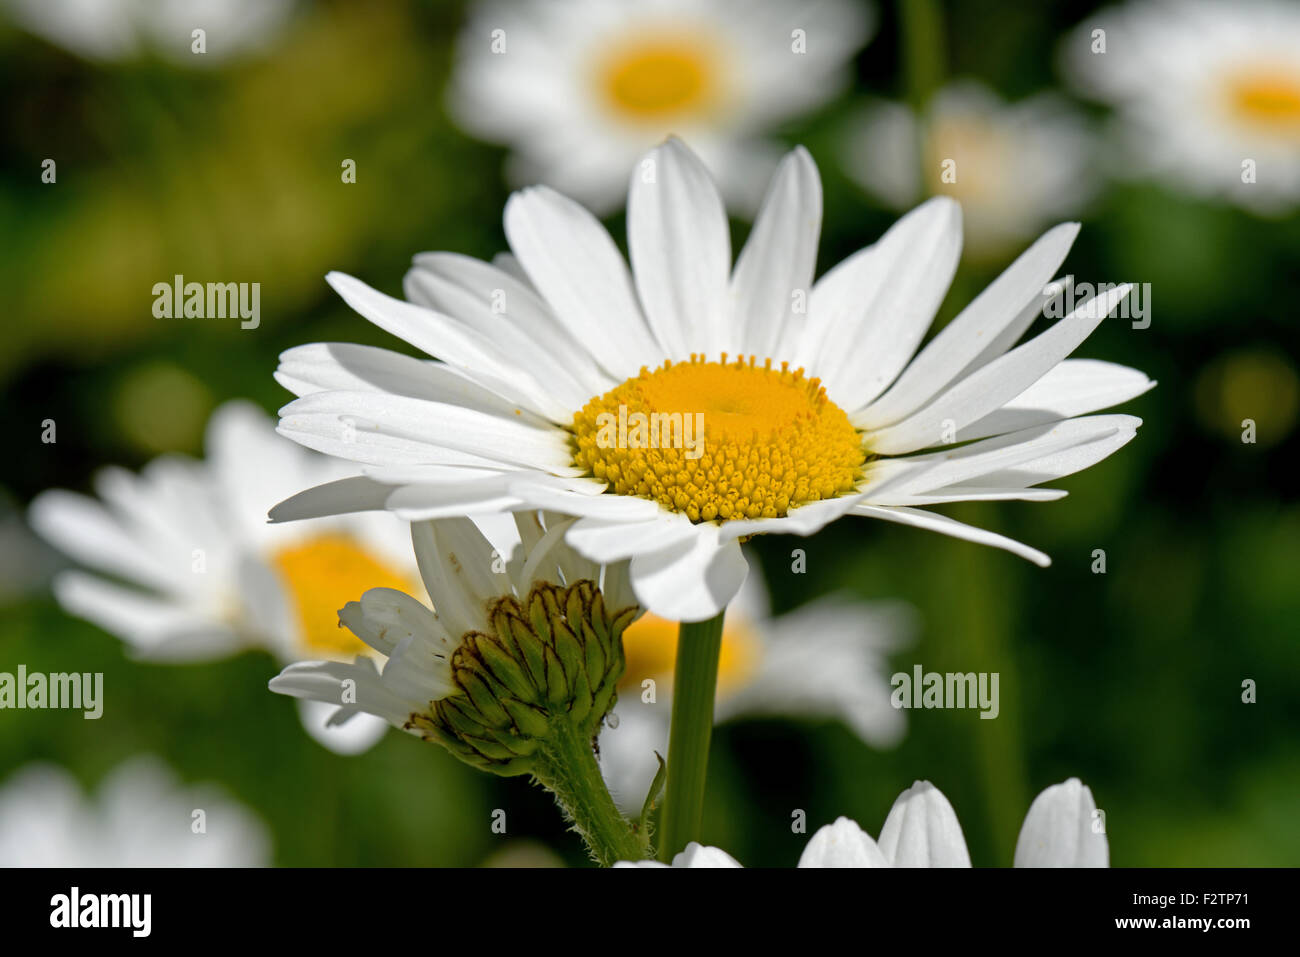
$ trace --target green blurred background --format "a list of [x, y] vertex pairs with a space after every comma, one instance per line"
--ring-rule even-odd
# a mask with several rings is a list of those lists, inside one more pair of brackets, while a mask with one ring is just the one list
[[[21, 513], [34, 494], [51, 485], [86, 490], [94, 469], [111, 462], [137, 468], [164, 449], [198, 453], [206, 415], [223, 399], [246, 395], [272, 411], [288, 398], [270, 377], [280, 351], [294, 344], [337, 339], [402, 347], [348, 310], [322, 279], [339, 268], [393, 293], [414, 252], [440, 248], [487, 258], [502, 248], [503, 150], [471, 140], [446, 119], [443, 99], [461, 5], [413, 2], [302, 3], [268, 54], [196, 72], [148, 59], [95, 65], [4, 26], [0, 35], [4, 150], [0, 158], [0, 285], [7, 294], [0, 372], [5, 398], [0, 428], [13, 440], [0, 467], [0, 669], [105, 671], [108, 707], [96, 723], [75, 712], [0, 712], [0, 781], [29, 760], [56, 760], [91, 786], [119, 761], [144, 750], [164, 757], [188, 780], [216, 780], [264, 818], [280, 865], [476, 865], [495, 859], [584, 861], [548, 797], [522, 780], [491, 780], [398, 732], [361, 757], [335, 757], [303, 734], [291, 701], [266, 692], [271, 658], [253, 654], [208, 666], [172, 667], [128, 662], [117, 639], [60, 612], [45, 587], [57, 559], [23, 531]], [[1110, 185], [1090, 206], [1067, 270], [1082, 278], [1152, 283], [1151, 328], [1106, 322], [1079, 353], [1141, 368], [1161, 385], [1122, 409], [1146, 420], [1135, 442], [1099, 466], [1059, 483], [1072, 494], [1057, 504], [966, 505], [949, 513], [1032, 543], [1055, 558], [1047, 571], [998, 551], [873, 521], [840, 521], [809, 541], [755, 541], [778, 612], [831, 592], [908, 600], [920, 611], [918, 642], [892, 659], [897, 668], [1001, 673], [1001, 718], [982, 722], [974, 711], [910, 711], [907, 739], [892, 752], [874, 752], [838, 725], [766, 720], [724, 726], [715, 742], [704, 837], [750, 865], [792, 865], [808, 837], [790, 832], [791, 810], [806, 809], [810, 830], [843, 813], [876, 834], [894, 797], [915, 779], [931, 779], [956, 806], [976, 864], [1009, 864], [1021, 820], [1034, 793], [1071, 775], [1085, 780], [1105, 812], [1115, 866], [1300, 864], [1300, 586], [1300, 516], [1293, 444], [1297, 387], [1300, 218], [1262, 219], [1149, 184]], [[945, 6], [950, 74], [978, 77], [1013, 100], [1056, 85], [1056, 41], [1093, 8], [1088, 4], [998, 6], [965, 1]], [[839, 134], [857, 95], [901, 95], [895, 12], [882, 9], [877, 34], [857, 60], [857, 89], [777, 135], [809, 147], [823, 171], [827, 211], [818, 272], [876, 238], [895, 216], [871, 205], [835, 162]], [[176, 274], [262, 283], [262, 327], [153, 318], [151, 286]], [[940, 316], [947, 319], [999, 269], [964, 265]], [[510, 837], [494, 835], [487, 824], [494, 808], [507, 809]], [[808, 574], [789, 573], [791, 548], [807, 549]], [[44, 158], [57, 158], [57, 185], [39, 182]], [[342, 159], [357, 161], [357, 183], [340, 184]], [[1258, 422], [1258, 443], [1242, 444], [1240, 421]], [[57, 444], [39, 441], [43, 419], [57, 421]], [[1242, 680], [1258, 682], [1258, 703], [1242, 704]], [[1107, 574], [1090, 572], [1095, 548], [1107, 551]]]

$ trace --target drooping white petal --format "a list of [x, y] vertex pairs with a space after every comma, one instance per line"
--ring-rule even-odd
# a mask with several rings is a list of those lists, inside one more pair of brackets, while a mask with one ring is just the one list
[[890, 867], [889, 862], [874, 840], [853, 821], [845, 817], [840, 817], [831, 825], [824, 826], [817, 831], [805, 847], [797, 866], [801, 868], [833, 868]]
[[671, 866], [675, 868], [738, 868], [743, 867], [735, 858], [718, 848], [709, 846], [703, 846], [696, 842], [689, 842], [685, 849], [674, 856]]
[[928, 781], [919, 781], [897, 797], [880, 832], [880, 849], [895, 867], [915, 868], [932, 867], [970, 867], [971, 863], [965, 840], [955, 812], [946, 797]]
[[355, 713], [347, 716], [346, 720], [335, 721], [334, 717], [341, 709], [322, 702], [300, 698], [297, 703], [300, 720], [304, 728], [312, 738], [332, 752], [343, 755], [354, 755], [366, 752], [379, 742], [391, 726], [387, 721], [371, 714]]
[[1015, 850], [1014, 867], [1109, 867], [1109, 848], [1104, 826], [1104, 818], [1097, 809], [1091, 791], [1075, 777], [1063, 783], [1051, 786], [1036, 797], [1024, 821]]
[[704, 163], [679, 140], [672, 137], [648, 153], [634, 169], [628, 199], [628, 243], [636, 288], [651, 330], [666, 354], [674, 360], [686, 360], [692, 352], [715, 352], [726, 347], [719, 333], [726, 311], [728, 273], [731, 263], [729, 226], [723, 203]]
[[1006, 550], [1046, 568], [1051, 562], [1050, 557], [1038, 550], [996, 533], [970, 526], [939, 514], [911, 507], [881, 506], [861, 504], [852, 509], [854, 514], [930, 530], [961, 539]]
[[493, 571], [497, 558], [491, 545], [471, 521], [463, 518], [449, 518], [436, 522], [414, 522], [410, 528], [420, 573], [439, 620], [451, 635], [488, 630], [486, 605], [490, 600], [510, 592], [510, 581], [504, 573]]
[[816, 166], [806, 150], [800, 146], [784, 157], [771, 183], [747, 241], [738, 258], [730, 286], [730, 317], [717, 349], [779, 359], [789, 357], [776, 349], [781, 341], [795, 341], [799, 333], [806, 332], [807, 308], [816, 262], [822, 216], [822, 186]]
[[712, 618], [724, 609], [739, 590], [747, 574], [747, 565], [737, 541], [720, 542], [717, 526], [709, 524], [696, 525], [697, 534], [692, 538], [653, 552], [636, 554], [631, 560], [630, 571], [633, 586], [641, 605], [656, 614], [671, 620], [691, 622]]

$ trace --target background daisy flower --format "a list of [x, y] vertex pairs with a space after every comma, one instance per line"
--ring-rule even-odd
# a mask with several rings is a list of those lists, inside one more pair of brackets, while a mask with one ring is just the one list
[[[1060, 287], [1049, 286], [1078, 231], [1065, 223], [1042, 236], [918, 353], [955, 270], [961, 246], [960, 206], [936, 197], [904, 216], [882, 238], [813, 281], [823, 197], [809, 153], [798, 148], [783, 160], [733, 270], [724, 204], [701, 160], [673, 138], [647, 154], [632, 177], [627, 213], [631, 271], [603, 226], [582, 206], [543, 186], [516, 193], [507, 204], [504, 223], [514, 256], [491, 265], [448, 253], [421, 254], [406, 278], [407, 302], [381, 294], [348, 275], [330, 273], [329, 282], [362, 316], [444, 362], [441, 366], [375, 348], [319, 344], [285, 352], [277, 378], [302, 398], [281, 409], [280, 432], [311, 448], [363, 463], [366, 475], [300, 493], [271, 511], [277, 521], [366, 508], [389, 508], [410, 520], [541, 507], [577, 516], [567, 540], [596, 562], [630, 559], [631, 582], [644, 608], [675, 621], [713, 618], [736, 595], [747, 573], [739, 541], [764, 532], [807, 535], [848, 514], [920, 527], [1011, 551], [1044, 566], [1051, 560], [1035, 548], [922, 508], [965, 500], [1051, 500], [1066, 493], [1033, 487], [1086, 468], [1130, 441], [1141, 420], [1125, 415], [1084, 415], [1140, 395], [1154, 385], [1143, 373], [1107, 362], [1066, 359], [1128, 293], [1118, 286], [1077, 307], [1040, 335], [1015, 345]], [[700, 455], [673, 429], [649, 441], [623, 434], [631, 414], [703, 425]]]
[[[338, 627], [336, 611], [347, 594], [377, 586], [419, 588], [405, 524], [389, 515], [349, 516], [296, 526], [270, 526], [265, 519], [266, 509], [291, 489], [347, 473], [338, 462], [309, 453], [277, 437], [270, 419], [252, 404], [234, 400], [218, 409], [208, 423], [206, 461], [164, 455], [136, 475], [115, 467], [96, 476], [97, 499], [62, 490], [45, 491], [33, 501], [28, 518], [37, 532], [76, 561], [101, 574], [71, 569], [57, 574], [53, 587], [61, 606], [124, 640], [133, 656], [152, 661], [191, 662], [211, 660], [259, 647], [283, 662], [305, 657], [350, 659], [366, 647]], [[383, 734], [384, 723], [367, 718], [327, 727], [330, 709], [302, 706], [303, 724], [320, 743], [345, 754], [367, 749]]]
[[934, 93], [921, 120], [906, 104], [880, 100], [863, 109], [845, 136], [841, 160], [847, 174], [878, 200], [893, 209], [908, 209], [927, 195], [947, 195], [961, 203], [964, 229], [964, 251], [985, 263], [1005, 257], [1051, 222], [1077, 214], [1097, 189], [1097, 159], [1093, 134], [1079, 113], [1060, 97], [1047, 92], [1010, 104], [979, 81], [961, 79]]
[[838, 0], [794, 4], [785, 0], [544, 0], [490, 0], [473, 6], [457, 47], [458, 58], [449, 94], [451, 111], [462, 126], [479, 136], [514, 148], [506, 172], [515, 185], [546, 183], [604, 215], [623, 201], [628, 168], [645, 150], [671, 132], [687, 137], [716, 175], [731, 204], [751, 212], [780, 154], [760, 134], [821, 104], [848, 84], [850, 59], [871, 34], [873, 19], [867, 6]]
[[[270, 864], [270, 840], [258, 816], [213, 785], [186, 786], [161, 760], [143, 755], [120, 764], [100, 783], [93, 798], [87, 796], [75, 778], [59, 766], [43, 763], [24, 766], [0, 784], [0, 866], [102, 868], [141, 867], [256, 867]], [[200, 826], [194, 812], [203, 811]]]
[[[727, 613], [720, 654], [716, 718], [719, 722], [761, 716], [840, 721], [865, 743], [876, 748], [891, 748], [902, 739], [907, 724], [903, 712], [891, 706], [887, 655], [907, 642], [912, 630], [911, 610], [899, 603], [860, 603], [828, 596], [779, 616], [772, 616], [761, 574], [750, 574]], [[627, 663], [612, 723], [600, 740], [601, 766], [616, 802], [628, 813], [638, 812], [659, 765], [654, 754], [667, 755], [673, 671], [678, 633], [677, 624], [647, 613], [623, 633]]]
[[[1279, 0], [1138, 0], [1101, 10], [1079, 24], [1062, 45], [1062, 60], [1067, 77], [1083, 92], [1116, 107], [1124, 158], [1117, 168], [1136, 171], [1202, 196], [1215, 196], [1264, 214], [1279, 215], [1300, 204], [1300, 6]], [[1251, 162], [1250, 182], [1243, 181], [1243, 163]]]

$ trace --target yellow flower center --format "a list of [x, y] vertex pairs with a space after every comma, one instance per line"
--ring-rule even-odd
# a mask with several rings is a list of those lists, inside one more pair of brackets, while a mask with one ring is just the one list
[[613, 493], [651, 499], [698, 522], [781, 517], [796, 506], [848, 493], [861, 478], [865, 457], [860, 437], [844, 412], [828, 398], [818, 379], [806, 379], [802, 369], [790, 371], [786, 362], [773, 369], [771, 359], [758, 366], [753, 356], [728, 363], [726, 353], [716, 362], [695, 354], [687, 364], [668, 361], [652, 372], [646, 369], [602, 396], [594, 397], [574, 418], [575, 464], [609, 486]]
[[1238, 115], [1251, 122], [1281, 132], [1300, 134], [1300, 73], [1294, 69], [1261, 67], [1244, 70], [1229, 79], [1228, 92], [1230, 104]]
[[387, 587], [418, 594], [419, 587], [405, 576], [378, 559], [348, 536], [336, 533], [321, 535], [278, 550], [270, 558], [286, 590], [298, 627], [298, 635], [304, 652], [316, 658], [347, 658], [370, 652], [369, 648], [339, 623], [337, 611], [346, 601], [358, 598], [370, 588]]
[[643, 35], [617, 45], [602, 57], [597, 67], [597, 84], [607, 104], [617, 113], [635, 121], [655, 121], [685, 114], [702, 112], [714, 103], [719, 92], [719, 82], [715, 66], [716, 52], [695, 36], [673, 32], [657, 35]]
[[[670, 690], [675, 661], [679, 624], [647, 612], [623, 632], [626, 668], [619, 686], [621, 692], [639, 695], [642, 691], [642, 682], [649, 678], [655, 680], [659, 689]], [[734, 618], [724, 624], [719, 664], [718, 692], [723, 695], [739, 689], [748, 683], [756, 671], [762, 652], [760, 638], [746, 622]]]

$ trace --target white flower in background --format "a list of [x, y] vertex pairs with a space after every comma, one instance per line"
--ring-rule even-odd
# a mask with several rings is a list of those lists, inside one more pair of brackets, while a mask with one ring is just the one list
[[825, 102], [849, 83], [851, 58], [870, 36], [874, 19], [863, 5], [839, 0], [805, 3], [776, 0], [500, 0], [474, 5], [457, 46], [458, 61], [451, 81], [450, 108], [460, 124], [481, 138], [513, 147], [507, 173], [515, 185], [544, 183], [578, 199], [602, 215], [615, 210], [624, 199], [628, 171], [644, 151], [671, 133], [688, 139], [717, 177], [732, 207], [751, 214], [780, 153], [760, 134]]
[[[78, 570], [62, 571], [54, 580], [55, 595], [66, 611], [91, 621], [125, 641], [133, 656], [151, 661], [194, 662], [230, 656], [251, 648], [265, 649], [282, 663], [308, 657], [350, 660], [367, 648], [338, 625], [337, 610], [346, 597], [371, 587], [419, 588], [406, 525], [391, 515], [354, 515], [291, 526], [269, 525], [265, 519], [269, 507], [295, 489], [350, 474], [344, 463], [308, 452], [277, 436], [269, 416], [248, 402], [233, 401], [217, 409], [207, 427], [205, 462], [167, 455], [149, 463], [138, 476], [120, 468], [105, 469], [95, 477], [98, 500], [63, 490], [45, 491], [33, 501], [28, 518], [34, 529], [71, 558], [116, 580]], [[326, 726], [330, 708], [302, 706], [303, 724], [318, 741], [343, 754], [369, 749], [387, 729], [383, 722], [363, 717], [341, 726]]]
[[1127, 415], [1077, 416], [1133, 398], [1154, 385], [1142, 372], [1107, 362], [1066, 359], [1128, 292], [1127, 285], [1108, 290], [1023, 344], [1015, 345], [1060, 286], [1047, 288], [1077, 234], [1077, 223], [1050, 229], [917, 353], [955, 272], [961, 244], [960, 206], [937, 197], [901, 218], [882, 238], [812, 283], [821, 219], [821, 186], [814, 163], [802, 148], [785, 157], [733, 271], [727, 215], [712, 180], [698, 157], [674, 138], [649, 153], [632, 178], [628, 212], [630, 270], [606, 229], [580, 205], [543, 186], [516, 193], [506, 206], [505, 227], [515, 257], [491, 265], [450, 253], [421, 254], [406, 278], [407, 303], [335, 272], [328, 279], [354, 310], [445, 364], [435, 365], [381, 349], [318, 343], [284, 353], [277, 379], [300, 397], [281, 410], [280, 432], [307, 446], [364, 464], [365, 476], [303, 492], [272, 510], [276, 522], [367, 508], [390, 508], [409, 520], [543, 508], [578, 516], [567, 541], [596, 562], [630, 559], [632, 584], [643, 607], [670, 620], [693, 621], [713, 617], [737, 594], [747, 572], [739, 541], [762, 532], [810, 535], [844, 514], [915, 526], [1005, 549], [1045, 566], [1050, 559], [1033, 548], [920, 507], [966, 500], [1051, 500], [1067, 493], [1035, 486], [1091, 466], [1131, 440], [1141, 420]]
[[[906, 724], [903, 712], [891, 706], [887, 655], [903, 644], [911, 631], [910, 612], [903, 604], [867, 603], [837, 598], [823, 598], [773, 619], [760, 575], [752, 573], [728, 610], [721, 647], [715, 716], [719, 722], [750, 716], [780, 716], [841, 721], [863, 741], [876, 748], [893, 747], [903, 736]], [[601, 767], [615, 800], [626, 813], [638, 813], [659, 765], [654, 752], [666, 757], [678, 625], [648, 613], [626, 630], [623, 637], [627, 664], [613, 721], [600, 738]]]
[[880, 202], [899, 211], [912, 207], [926, 194], [950, 196], [961, 203], [965, 229], [965, 250], [983, 259], [1001, 258], [1052, 222], [1076, 214], [1095, 191], [1097, 158], [1092, 135], [1080, 114], [1058, 96], [1047, 93], [1010, 105], [980, 83], [962, 80], [940, 90], [932, 97], [922, 123], [906, 104], [883, 101], [871, 104], [845, 139], [842, 161], [847, 173]]
[[[810, 839], [798, 862], [799, 868], [918, 867], [971, 867], [970, 858], [958, 819], [946, 797], [929, 782], [920, 781], [902, 793], [892, 807], [881, 830], [878, 844], [851, 819], [841, 817], [833, 824], [822, 827]], [[1046, 789], [1033, 802], [1024, 821], [1015, 850], [1014, 867], [1109, 867], [1109, 848], [1105, 832], [1090, 789], [1074, 778]], [[693, 844], [673, 859], [672, 867], [739, 867], [739, 863], [719, 849]], [[616, 866], [665, 866], [654, 862], [620, 863]]]
[[255, 814], [212, 785], [185, 786], [168, 767], [153, 757], [137, 757], [121, 764], [102, 781], [94, 798], [88, 798], [79, 784], [66, 770], [51, 764], [31, 764], [17, 771], [0, 785], [0, 867], [256, 867], [270, 864], [269, 834]]
[[575, 553], [563, 541], [570, 517], [529, 512], [515, 514], [516, 534], [508, 538], [499, 524], [488, 531], [461, 517], [412, 524], [411, 535], [423, 581], [435, 611], [402, 590], [371, 588], [339, 611], [341, 622], [383, 659], [378, 668], [372, 655], [351, 663], [314, 661], [290, 664], [270, 684], [271, 691], [337, 706], [341, 716], [367, 712], [425, 740], [440, 743], [470, 764], [507, 775], [533, 772], [538, 744], [549, 736], [557, 714], [578, 726], [588, 746], [609, 710], [623, 666], [619, 638], [640, 611], [627, 579], [626, 562], [603, 568]]
[[[1080, 91], [1115, 106], [1124, 156], [1120, 166], [1204, 196], [1217, 196], [1264, 214], [1282, 214], [1300, 204], [1300, 4], [1273, 0], [1137, 0], [1093, 13], [1068, 36], [1062, 49], [1063, 69]], [[1251, 182], [1243, 182], [1244, 163], [1252, 163]]]
[[[200, 67], [216, 64], [238, 53], [266, 47], [283, 26], [294, 5], [294, 0], [0, 0], [0, 9], [19, 27], [88, 60], [107, 61], [130, 59], [148, 52], [160, 54], [177, 65]], [[193, 53], [193, 30], [204, 29], [204, 54]]]

